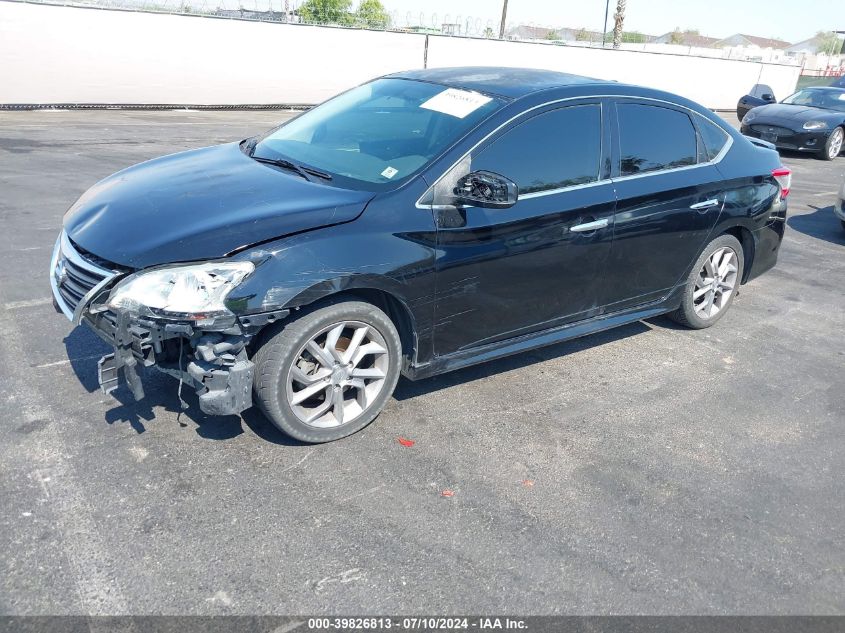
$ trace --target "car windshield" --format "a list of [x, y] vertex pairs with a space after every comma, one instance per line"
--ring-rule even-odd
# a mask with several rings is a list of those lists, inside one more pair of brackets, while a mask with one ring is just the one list
[[306, 112], [271, 132], [257, 143], [252, 153], [255, 158], [284, 159], [301, 166], [318, 169], [332, 176], [332, 184], [349, 188], [375, 190], [391, 188], [415, 174], [494, 111], [505, 104], [502, 100], [474, 92], [423, 82], [400, 79], [379, 79], [348, 91]]
[[845, 91], [831, 90], [823, 90], [803, 89], [784, 99], [783, 103], [788, 104], [816, 107], [838, 111], [845, 112]]

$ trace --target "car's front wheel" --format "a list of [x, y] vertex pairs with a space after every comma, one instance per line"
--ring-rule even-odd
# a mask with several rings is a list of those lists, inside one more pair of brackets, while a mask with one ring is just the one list
[[687, 282], [681, 305], [675, 312], [669, 314], [670, 318], [681, 324], [694, 329], [708, 328], [721, 318], [732, 303], [738, 291], [743, 272], [744, 258], [742, 246], [736, 238], [730, 235], [722, 235], [709, 243], [705, 248], [693, 267]]
[[338, 302], [310, 309], [266, 336], [253, 358], [256, 365], [254, 388], [256, 403], [272, 423], [285, 433], [303, 442], [316, 443], [331, 441], [353, 434], [368, 425], [381, 411], [394, 389], [400, 372], [401, 342], [395, 326], [384, 312], [371, 304], [353, 300]]
[[837, 127], [830, 134], [825, 144], [822, 154], [822, 158], [829, 160], [833, 160], [841, 153], [845, 139], [845, 130], [841, 127]]

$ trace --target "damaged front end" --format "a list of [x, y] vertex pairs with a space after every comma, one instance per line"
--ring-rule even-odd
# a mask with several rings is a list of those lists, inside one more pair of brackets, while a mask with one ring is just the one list
[[[195, 389], [202, 412], [212, 415], [237, 414], [252, 406], [253, 364], [248, 355], [248, 344], [262, 327], [287, 315], [285, 310], [239, 318], [227, 310], [209, 314], [186, 314], [184, 319], [172, 313], [158, 315], [146, 305], [114, 298], [120, 289], [125, 288], [142, 274], [120, 269], [81, 250], [63, 232], [54, 251], [51, 269], [51, 282], [55, 306], [75, 324], [85, 323], [115, 350], [98, 361], [99, 384], [104, 393], [111, 393], [119, 386], [121, 375], [137, 401], [144, 397], [142, 374], [144, 368], [152, 367], [179, 380]], [[182, 271], [204, 265], [164, 269], [164, 277], [171, 271]], [[174, 292], [172, 279], [165, 279], [167, 292]], [[218, 278], [211, 275], [208, 287]]]
[[93, 304], [84, 311], [83, 320], [103, 339], [113, 346], [114, 352], [103, 357], [98, 363], [98, 377], [103, 393], [110, 393], [118, 387], [121, 373], [136, 400], [145, 396], [138, 368], [152, 367], [192, 386], [198, 395], [201, 411], [213, 415], [236, 414], [252, 406], [251, 393], [253, 374], [253, 363], [248, 359], [246, 347], [250, 337], [237, 325], [220, 332], [206, 332], [187, 323], [163, 323], [141, 318], [123, 309], [111, 309], [101, 304]]

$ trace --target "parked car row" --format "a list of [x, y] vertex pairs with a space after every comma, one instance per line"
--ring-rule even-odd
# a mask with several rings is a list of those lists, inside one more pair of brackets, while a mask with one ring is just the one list
[[[740, 98], [737, 105], [737, 116], [741, 122], [741, 134], [770, 143], [774, 148], [815, 154], [824, 160], [833, 160], [845, 150], [845, 76], [836, 79], [830, 86], [802, 88], [777, 104], [772, 88], [767, 85], [757, 83], [748, 94]], [[834, 213], [840, 220], [845, 230], [845, 183], [844, 181], [834, 206]]]
[[845, 89], [836, 87], [813, 87], [799, 90], [779, 103], [775, 103], [771, 92], [765, 92], [759, 97], [747, 95], [740, 99], [737, 109], [738, 117], [741, 112], [741, 131], [744, 135], [770, 142], [779, 149], [814, 153], [825, 160], [832, 160], [839, 156], [845, 146]]

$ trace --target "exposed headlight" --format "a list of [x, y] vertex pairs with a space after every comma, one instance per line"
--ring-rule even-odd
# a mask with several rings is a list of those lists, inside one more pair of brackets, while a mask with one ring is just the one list
[[803, 128], [806, 130], [811, 130], [824, 129], [828, 127], [826, 123], [822, 121], [808, 121], [803, 124]]
[[208, 322], [216, 317], [233, 314], [225, 306], [224, 301], [229, 292], [255, 269], [251, 262], [240, 261], [236, 262], [212, 262], [200, 264], [168, 267], [134, 274], [119, 283], [111, 292], [108, 302], [109, 307], [127, 309], [143, 316], [164, 318], [193, 320]]
[[753, 109], [749, 110], [743, 118], [742, 121], [743, 124], [747, 124], [751, 121], [757, 116]]

